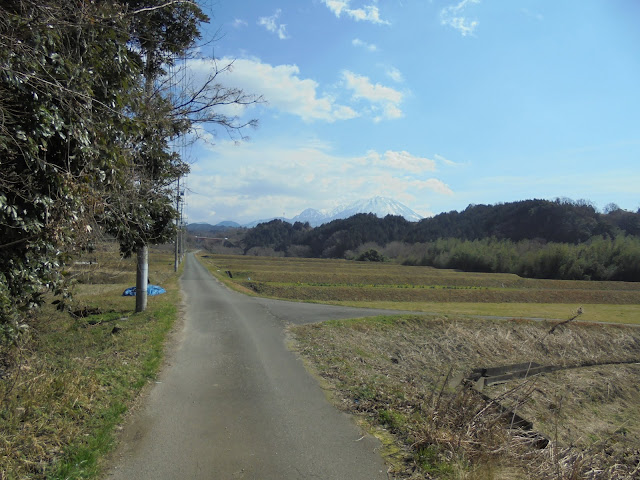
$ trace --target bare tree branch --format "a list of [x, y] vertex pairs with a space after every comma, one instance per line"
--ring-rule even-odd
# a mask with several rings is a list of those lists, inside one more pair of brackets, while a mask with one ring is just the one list
[[197, 6], [195, 2], [187, 0], [175, 0], [157, 6], [141, 8], [128, 13], [131, 15], [137, 15], [143, 13], [157, 10], [162, 9], [175, 4], [187, 4]]

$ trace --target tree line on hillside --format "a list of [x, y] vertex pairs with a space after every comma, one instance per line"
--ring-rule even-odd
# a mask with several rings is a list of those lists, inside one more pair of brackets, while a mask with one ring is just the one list
[[[279, 219], [261, 224], [249, 230], [234, 244], [227, 242], [227, 247], [235, 247], [238, 253], [326, 258], [376, 259], [393, 258], [408, 264], [486, 272], [507, 272], [529, 277], [549, 278], [640, 281], [640, 212], [625, 211], [611, 203], [602, 213], [586, 201], [554, 200], [530, 200], [492, 205], [471, 205], [461, 212], [448, 212], [413, 223], [398, 216], [379, 218], [372, 214], [359, 214], [312, 228], [306, 223], [290, 224]], [[380, 254], [376, 256], [369, 250], [374, 250]]]
[[196, 2], [156, 0], [6, 0], [0, 4], [0, 339], [14, 339], [33, 307], [39, 305], [48, 291], [64, 292], [63, 266], [71, 254], [89, 247], [97, 231], [107, 232], [119, 242], [123, 254], [129, 255], [151, 244], [164, 242], [174, 236], [175, 203], [173, 184], [188, 171], [188, 165], [171, 146], [171, 141], [194, 131], [197, 123], [212, 122], [232, 131], [242, 126], [237, 118], [220, 114], [219, 105], [251, 103], [257, 99], [238, 90], [220, 85], [215, 76], [226, 69], [216, 69], [199, 85], [179, 86], [171, 74], [184, 67], [200, 36], [200, 25], [208, 19]]

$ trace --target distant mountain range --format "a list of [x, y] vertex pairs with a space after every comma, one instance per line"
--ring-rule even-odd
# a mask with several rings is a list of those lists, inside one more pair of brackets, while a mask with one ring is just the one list
[[208, 223], [191, 223], [187, 225], [187, 231], [197, 236], [200, 235], [204, 235], [209, 236], [223, 233], [224, 232], [231, 228], [238, 228], [242, 226], [234, 222], [226, 221], [220, 223], [216, 225], [212, 225]]
[[228, 228], [246, 227], [251, 228], [261, 223], [265, 223], [275, 219], [279, 219], [292, 224], [296, 222], [309, 223], [313, 228], [334, 220], [348, 218], [359, 213], [371, 213], [381, 218], [391, 214], [404, 217], [407, 221], [416, 222], [424, 218], [403, 204], [388, 197], [377, 196], [366, 200], [360, 200], [348, 205], [342, 205], [329, 210], [319, 210], [311, 208], [306, 209], [291, 219], [280, 217], [258, 220], [242, 225], [235, 222], [225, 221], [214, 226], [204, 223], [190, 224], [188, 228], [192, 233], [221, 231]]

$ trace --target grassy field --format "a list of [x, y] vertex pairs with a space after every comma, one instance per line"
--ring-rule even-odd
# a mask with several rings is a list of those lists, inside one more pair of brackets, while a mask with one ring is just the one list
[[124, 288], [135, 285], [135, 259], [121, 260], [115, 246], [103, 246], [100, 250], [70, 266], [69, 273], [77, 282], [72, 308], [76, 315], [58, 311], [51, 305], [46, 305], [31, 322], [30, 334], [17, 346], [1, 351], [3, 361], [0, 385], [0, 479], [44, 479], [93, 478], [100, 473], [102, 456], [112, 448], [116, 428], [127, 408], [160, 367], [165, 339], [177, 316], [179, 293], [176, 276], [173, 272], [173, 255], [152, 249], [150, 257], [150, 281], [166, 288], [167, 294], [148, 298], [148, 311], [134, 315], [135, 297], [122, 297]]
[[584, 313], [580, 317], [581, 321], [610, 322], [640, 324], [640, 283], [620, 282], [597, 282], [526, 279], [510, 274], [494, 274], [470, 273], [424, 267], [405, 266], [387, 263], [353, 262], [341, 260], [329, 260], [218, 255], [203, 260], [213, 272], [224, 277], [229, 270], [234, 278], [229, 279], [237, 288], [263, 296], [285, 299], [432, 313], [558, 319], [568, 319], [581, 305]]
[[[523, 279], [513, 275], [476, 274], [420, 267], [327, 260], [220, 256], [200, 257], [204, 264], [230, 286], [246, 293], [286, 299], [413, 311], [417, 314], [331, 322], [289, 328], [293, 346], [338, 407], [355, 415], [359, 422], [382, 440], [392, 478], [503, 479], [640, 479], [640, 363], [640, 289], [640, 283], [582, 282]], [[485, 368], [531, 361], [563, 370], [486, 387], [479, 393], [462, 380], [475, 368]], [[514, 411], [533, 423], [535, 438], [548, 440], [547, 448], [537, 448], [530, 433], [511, 427], [505, 411]], [[584, 313], [572, 322], [560, 323], [574, 317], [581, 306]], [[607, 325], [593, 322], [616, 322], [629, 325]], [[485, 316], [513, 317], [503, 319]]]

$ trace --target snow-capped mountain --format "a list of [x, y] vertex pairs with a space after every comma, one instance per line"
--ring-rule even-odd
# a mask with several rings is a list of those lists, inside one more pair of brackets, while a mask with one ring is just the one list
[[305, 210], [290, 221], [295, 222], [307, 222], [314, 227], [334, 220], [347, 218], [359, 213], [372, 213], [381, 218], [387, 215], [395, 215], [402, 216], [409, 221], [419, 221], [422, 217], [406, 206], [401, 203], [389, 198], [377, 196], [366, 200], [361, 200], [345, 206], [340, 206], [327, 211], [320, 211], [315, 209], [309, 208]]
[[[372, 213], [381, 218], [390, 215], [396, 215], [404, 217], [407, 221], [416, 222], [424, 218], [408, 207], [399, 202], [387, 197], [377, 196], [366, 200], [361, 200], [348, 205], [343, 205], [327, 210], [319, 210], [311, 208], [307, 208], [298, 215], [290, 219], [282, 217], [276, 217], [258, 220], [241, 225], [246, 228], [251, 228], [261, 223], [266, 223], [270, 221], [278, 219], [292, 224], [296, 222], [308, 222], [312, 227], [316, 227], [334, 220], [348, 218], [359, 213]], [[223, 222], [233, 224], [228, 226], [239, 226], [234, 222]]]
[[409, 221], [419, 221], [422, 217], [406, 206], [392, 199], [384, 197], [377, 196], [366, 200], [358, 201], [342, 209], [338, 212], [334, 214], [332, 219], [343, 218], [347, 218], [358, 213], [372, 213], [379, 217], [383, 217], [387, 215], [393, 215], [402, 216]]
[[311, 208], [307, 208], [302, 212], [291, 219], [291, 222], [308, 222], [312, 226], [316, 226], [326, 222], [327, 215], [321, 211]]

